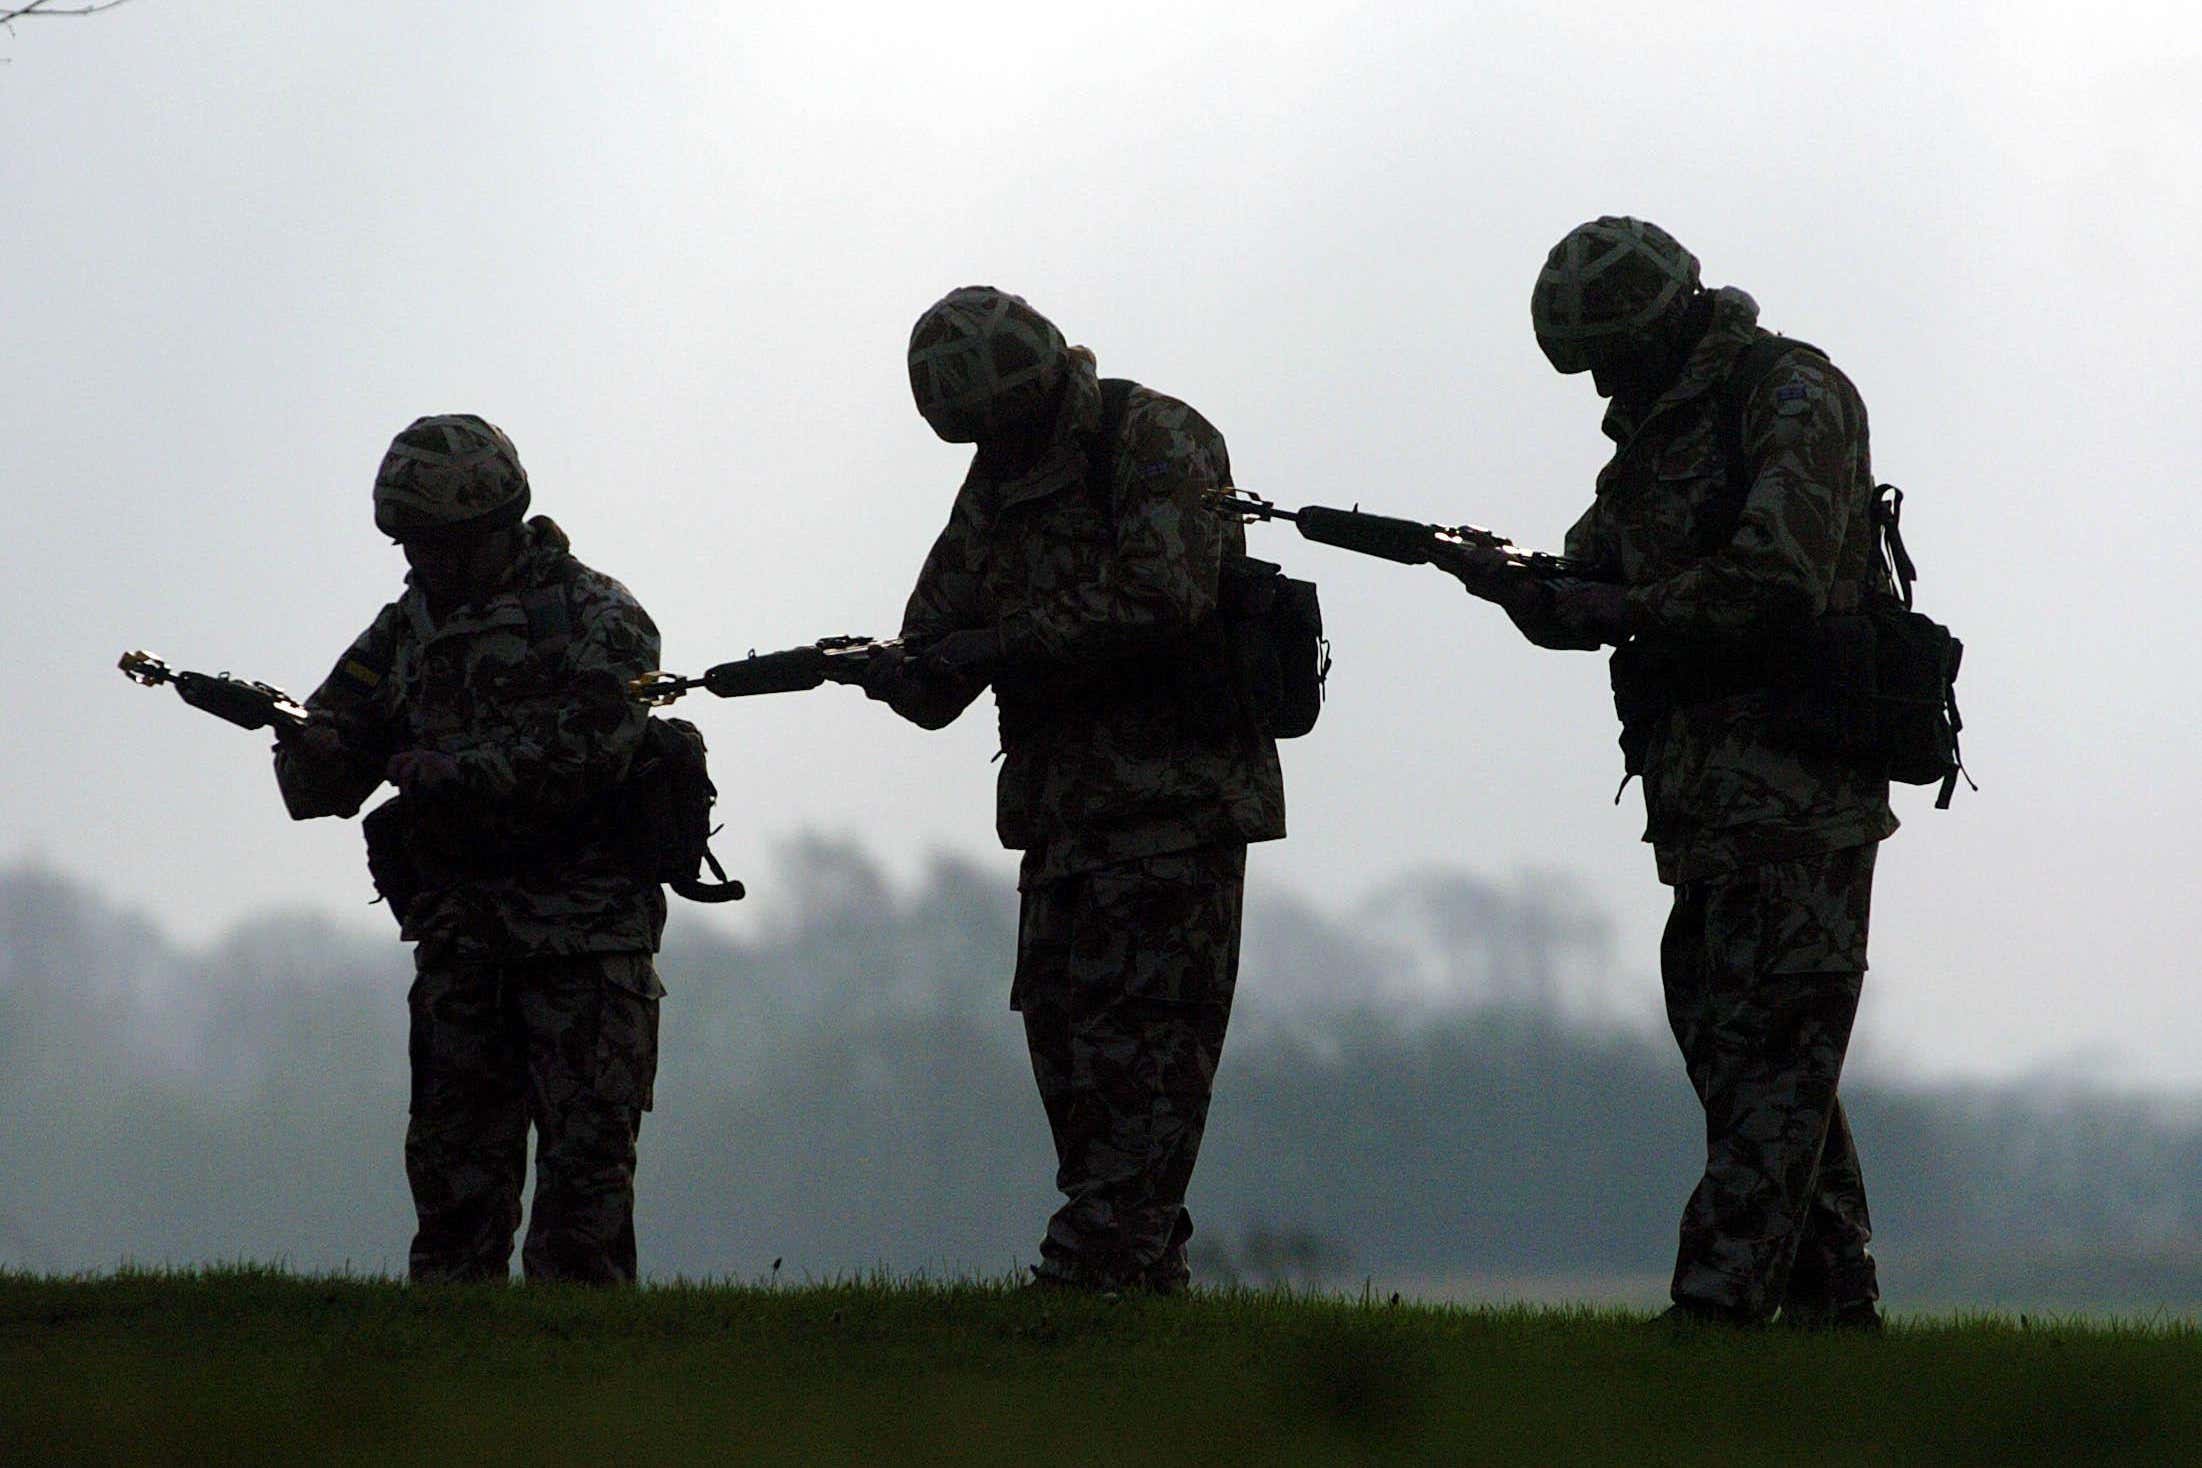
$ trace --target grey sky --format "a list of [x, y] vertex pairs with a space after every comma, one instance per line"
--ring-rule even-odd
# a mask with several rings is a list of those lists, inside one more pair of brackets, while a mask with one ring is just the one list
[[[1114, 5], [1101, 8], [339, 3], [212, 6], [145, 0], [91, 20], [22, 23], [0, 39], [0, 308], [15, 368], [0, 401], [0, 486], [9, 519], [0, 857], [34, 855], [129, 893], [186, 935], [276, 903], [337, 908], [371, 924], [353, 827], [285, 821], [255, 740], [125, 684], [111, 664], [126, 646], [307, 690], [397, 584], [402, 563], [368, 523], [367, 486], [387, 437], [419, 412], [478, 410], [512, 432], [547, 511], [654, 612], [675, 669], [842, 631], [888, 632], [964, 465], [910, 410], [900, 351], [911, 318], [948, 286], [983, 280], [1021, 291], [1117, 372], [1192, 400], [1228, 434], [1239, 481], [1270, 495], [1480, 522], [1550, 547], [1581, 506], [1605, 449], [1588, 383], [1550, 374], [1527, 331], [1526, 291], [1545, 248], [1578, 219], [1615, 210], [1655, 218], [1762, 303], [1767, 323], [1826, 346], [1866, 395], [1880, 474], [1905, 486], [1923, 606], [1966, 637], [1967, 750], [1984, 791], [1943, 815], [1910, 789], [1882, 864], [1862, 1063], [1982, 1074], [2085, 1059], [2106, 1078], [2202, 1085], [2192, 888], [2201, 864], [2193, 495], [2202, 24], [2168, 5]], [[1257, 852], [1253, 876], [1340, 906], [1411, 866], [1575, 873], [1620, 921], [1616, 1007], [1646, 1009], [1663, 900], [1620, 778], [1600, 662], [1538, 653], [1440, 576], [1360, 560], [1257, 527], [1255, 545], [1320, 580], [1339, 662], [1324, 726], [1286, 751], [1293, 838]], [[769, 840], [805, 827], [859, 832], [903, 871], [931, 847], [990, 850], [993, 732], [986, 708], [929, 737], [836, 688], [805, 697], [684, 707], [713, 738], [735, 864], [767, 880]], [[768, 879], [748, 906], [679, 922], [758, 922], [777, 898]]]

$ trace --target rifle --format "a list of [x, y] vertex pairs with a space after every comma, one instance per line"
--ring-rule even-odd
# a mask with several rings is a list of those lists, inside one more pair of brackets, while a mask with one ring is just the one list
[[657, 670], [629, 681], [629, 697], [652, 707], [670, 704], [692, 689], [701, 688], [721, 698], [805, 691], [827, 682], [858, 683], [873, 659], [904, 648], [903, 642], [846, 635], [825, 638], [814, 644], [763, 654], [752, 651], [747, 657], [715, 665], [699, 677], [685, 677]]
[[185, 703], [245, 729], [272, 728], [279, 740], [302, 730], [308, 722], [307, 712], [287, 694], [269, 684], [236, 678], [225, 672], [212, 675], [190, 671], [172, 671], [164, 661], [144, 651], [130, 651], [122, 656], [117, 666], [133, 681], [148, 687], [171, 683]]
[[1310, 505], [1293, 512], [1245, 489], [1227, 486], [1212, 491], [1212, 507], [1247, 522], [1282, 520], [1294, 523], [1305, 539], [1410, 565], [1429, 563], [1458, 563], [1456, 552], [1479, 551], [1498, 553], [1505, 567], [1539, 580], [1564, 578], [1605, 579], [1591, 564], [1541, 552], [1525, 552], [1494, 532], [1470, 525], [1448, 527], [1364, 512]]

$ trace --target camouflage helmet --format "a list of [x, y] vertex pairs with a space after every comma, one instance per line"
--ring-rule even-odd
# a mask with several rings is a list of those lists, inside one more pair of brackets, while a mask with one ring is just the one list
[[1062, 332], [1021, 298], [988, 286], [967, 286], [951, 292], [922, 314], [913, 328], [907, 353], [910, 382], [917, 408], [941, 438], [950, 442], [976, 442], [1043, 409], [1063, 375], [1069, 351]]
[[1576, 374], [1591, 368], [1591, 342], [1640, 331], [1657, 320], [1676, 300], [1696, 294], [1701, 279], [1698, 259], [1659, 226], [1630, 217], [1605, 216], [1571, 230], [1549, 253], [1532, 293], [1532, 321], [1539, 344], [1557, 371]]
[[395, 437], [378, 470], [372, 495], [377, 528], [396, 539], [423, 532], [500, 528], [518, 523], [530, 502], [529, 482], [511, 441], [498, 427], [473, 414], [447, 414], [419, 418]]

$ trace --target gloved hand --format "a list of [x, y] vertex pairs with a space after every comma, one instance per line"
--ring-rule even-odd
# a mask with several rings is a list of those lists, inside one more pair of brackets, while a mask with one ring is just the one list
[[891, 703], [908, 678], [913, 660], [904, 649], [897, 647], [878, 652], [865, 662], [854, 681], [861, 687], [869, 699]]
[[1486, 546], [1440, 542], [1432, 550], [1431, 563], [1456, 578], [1473, 595], [1507, 607], [1519, 603], [1531, 582], [1503, 551]]
[[1633, 630], [1622, 586], [1603, 582], [1567, 581], [1554, 585], [1551, 606], [1552, 615], [1567, 631], [1579, 636], [1617, 645], [1627, 639]]
[[319, 718], [311, 718], [303, 727], [279, 732], [275, 748], [290, 751], [321, 763], [332, 763], [343, 758], [346, 752], [342, 737], [334, 725]]
[[920, 657], [919, 665], [927, 674], [982, 677], [993, 671], [1003, 658], [1000, 632], [990, 629], [965, 629], [950, 633], [933, 643]]
[[462, 779], [459, 763], [454, 756], [431, 750], [414, 749], [402, 751], [391, 757], [385, 768], [385, 777], [404, 795], [411, 797], [433, 797], [458, 788]]

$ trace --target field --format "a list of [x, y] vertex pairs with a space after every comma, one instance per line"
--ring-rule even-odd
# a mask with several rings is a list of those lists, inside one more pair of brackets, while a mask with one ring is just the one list
[[416, 1291], [381, 1279], [300, 1277], [246, 1269], [60, 1280], [0, 1275], [0, 1463], [784, 1462], [959, 1463], [2176, 1463], [2202, 1458], [2202, 1337], [2191, 1324], [1900, 1318], [1883, 1338], [1673, 1333], [1617, 1311], [1399, 1306], [1387, 1300], [1225, 1292], [1174, 1301], [1077, 1299], [986, 1284], [663, 1285], [628, 1293], [483, 1287]]

